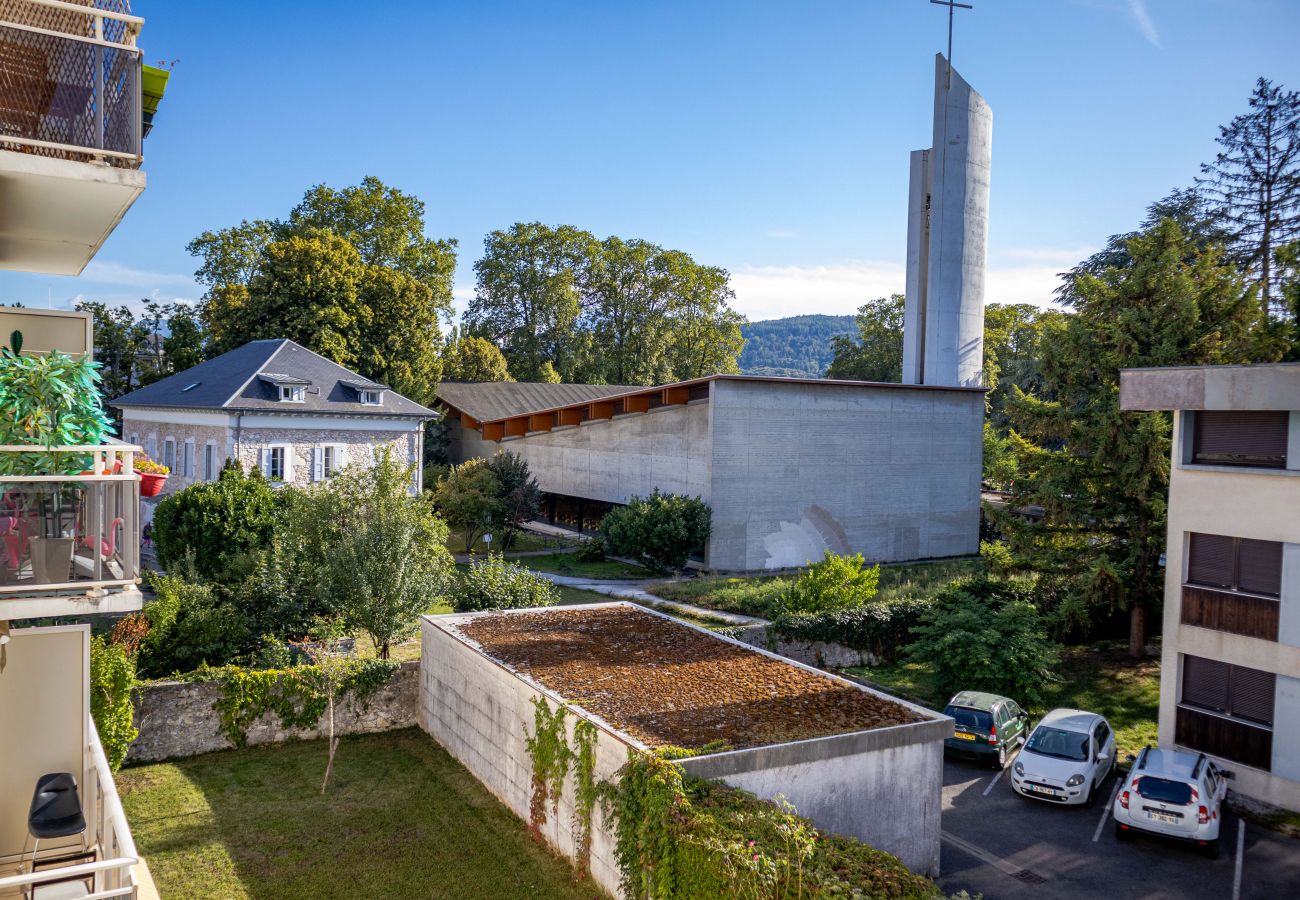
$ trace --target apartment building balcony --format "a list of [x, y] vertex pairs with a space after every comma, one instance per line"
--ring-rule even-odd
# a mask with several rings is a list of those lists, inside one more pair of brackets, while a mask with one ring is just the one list
[[[15, 629], [7, 646], [7, 663], [0, 675], [0, 790], [0, 898], [143, 898], [156, 897], [148, 872], [137, 851], [115, 787], [112, 771], [89, 712], [89, 627], [84, 625]], [[43, 776], [57, 772], [75, 780], [76, 799], [85, 827], [79, 832], [34, 842], [29, 827], [29, 815], [36, 784]]]
[[[69, 446], [47, 449], [21, 445], [0, 446], [0, 620], [127, 612], [141, 609], [139, 484], [132, 462], [139, 448], [116, 442], [100, 446]], [[55, 474], [6, 474], [31, 471]], [[82, 474], [57, 474], [72, 470]]]
[[5, 0], [0, 5], [0, 210], [0, 268], [70, 275], [79, 274], [144, 189], [141, 92], [142, 52], [136, 43], [144, 20], [129, 14], [129, 0]]

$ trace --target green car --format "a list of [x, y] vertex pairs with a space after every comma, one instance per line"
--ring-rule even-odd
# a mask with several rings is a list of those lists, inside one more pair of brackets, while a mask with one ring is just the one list
[[989, 693], [964, 690], [953, 697], [944, 710], [944, 714], [955, 719], [955, 734], [944, 741], [945, 751], [972, 757], [989, 762], [997, 769], [1004, 768], [1009, 755], [1025, 741], [1030, 731], [1028, 715], [1018, 704], [1008, 698]]

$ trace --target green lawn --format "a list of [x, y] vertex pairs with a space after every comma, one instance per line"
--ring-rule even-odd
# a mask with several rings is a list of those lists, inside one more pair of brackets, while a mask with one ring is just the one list
[[601, 895], [590, 882], [577, 883], [569, 866], [532, 841], [525, 826], [457, 762], [418, 728], [341, 739], [333, 779], [325, 797], [318, 794], [326, 757], [324, 741], [311, 741], [213, 753], [177, 762], [123, 769], [116, 781], [138, 848], [147, 860], [162, 896], [189, 900], [247, 898], [465, 897], [593, 898]]
[[[507, 552], [526, 552], [573, 547], [573, 542], [558, 538], [548, 537], [528, 532], [518, 532]], [[485, 543], [481, 537], [476, 540], [473, 549], [475, 553], [497, 552], [501, 550], [501, 535], [493, 533], [493, 541], [489, 544]], [[464, 536], [462, 532], [451, 532], [446, 543], [448, 550], [454, 553], [466, 553]]]
[[[1046, 704], [1028, 710], [1035, 718], [1052, 708], [1066, 706], [1084, 709], [1104, 715], [1114, 728], [1120, 753], [1136, 752], [1148, 743], [1155, 744], [1159, 701], [1160, 666], [1157, 660], [1132, 660], [1120, 649], [1089, 650], [1085, 647], [1072, 647], [1063, 651], [1058, 673], [1063, 680], [1048, 687]], [[918, 663], [902, 663], [888, 666], [854, 669], [850, 671], [890, 692], [935, 708], [942, 708], [949, 698], [938, 691], [931, 669]]]
[[521, 557], [513, 561], [521, 565], [538, 571], [574, 577], [597, 579], [644, 579], [654, 577], [654, 573], [643, 567], [611, 559], [596, 561], [585, 561], [577, 559], [573, 554], [557, 554], [538, 556]]
[[[701, 578], [678, 581], [655, 586], [652, 592], [663, 598], [741, 614], [770, 618], [779, 612], [779, 597], [790, 586], [796, 575], [739, 578]], [[930, 594], [956, 578], [984, 572], [984, 563], [978, 559], [962, 559], [894, 565], [882, 565], [877, 598], [888, 599], [900, 596]]]

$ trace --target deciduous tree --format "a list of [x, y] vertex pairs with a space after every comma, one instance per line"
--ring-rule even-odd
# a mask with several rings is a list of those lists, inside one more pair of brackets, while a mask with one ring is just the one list
[[484, 338], [472, 335], [456, 337], [448, 343], [444, 358], [444, 378], [451, 381], [466, 382], [506, 382], [514, 380], [510, 375], [505, 357], [496, 346]]
[[870, 301], [859, 308], [856, 317], [857, 337], [837, 336], [831, 339], [833, 359], [826, 374], [828, 378], [882, 382], [900, 382], [902, 377], [904, 296], [897, 294]]

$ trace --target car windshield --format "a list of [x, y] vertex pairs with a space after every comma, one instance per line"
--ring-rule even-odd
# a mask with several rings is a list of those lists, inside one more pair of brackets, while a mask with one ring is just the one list
[[979, 729], [987, 732], [993, 727], [992, 715], [987, 711], [955, 706], [949, 706], [944, 710], [945, 714], [953, 718], [958, 726], [975, 729]]
[[1186, 783], [1149, 776], [1144, 776], [1139, 781], [1137, 791], [1142, 798], [1161, 802], [1182, 805], [1187, 805], [1191, 800], [1192, 786]]
[[1075, 761], [1086, 761], [1088, 757], [1089, 735], [1040, 725], [1033, 733], [1026, 745], [1026, 749], [1037, 754]]

